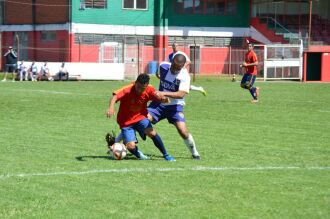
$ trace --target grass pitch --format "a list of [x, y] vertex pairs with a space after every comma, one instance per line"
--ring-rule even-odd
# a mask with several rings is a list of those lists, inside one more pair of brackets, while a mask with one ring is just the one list
[[[169, 153], [176, 158], [176, 162], [165, 162], [150, 140], [139, 142], [139, 147], [153, 159], [146, 161], [139, 161], [130, 156], [124, 161], [115, 161], [108, 158], [104, 139], [105, 133], [111, 130], [119, 131], [114, 119], [107, 119], [105, 114], [112, 91], [128, 83], [126, 82], [16, 82], [0, 83], [1, 118], [0, 147], [0, 218], [309, 218], [330, 218], [330, 84], [311, 83], [259, 82], [255, 84], [261, 88], [261, 95], [259, 104], [250, 104], [250, 94], [228, 79], [210, 78], [198, 78], [194, 84], [203, 86], [209, 92], [207, 97], [192, 91], [186, 98], [185, 114], [188, 126], [196, 141], [202, 160], [198, 161], [192, 160], [189, 153], [174, 127], [163, 121], [155, 126], [166, 146]], [[152, 82], [157, 88], [157, 80], [153, 78]]]

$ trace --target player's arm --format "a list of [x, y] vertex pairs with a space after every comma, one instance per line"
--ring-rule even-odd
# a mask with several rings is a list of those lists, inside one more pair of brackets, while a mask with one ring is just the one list
[[161, 92], [158, 91], [154, 92], [154, 100], [155, 100], [162, 103], [169, 103], [170, 101], [168, 97], [164, 96], [162, 92]]
[[17, 58], [17, 56], [15, 52], [14, 51], [13, 49], [11, 52], [14, 57]]
[[191, 61], [189, 60], [187, 60], [184, 66], [184, 68], [188, 69], [188, 68], [191, 63]]
[[158, 70], [156, 73], [156, 77], [159, 79], [160, 79], [160, 75]]
[[258, 65], [258, 61], [256, 59], [256, 61], [252, 63], [248, 63], [244, 62], [243, 65], [244, 67], [253, 66], [257, 66]]
[[116, 94], [115, 93], [109, 103], [109, 107], [107, 113], [107, 117], [110, 117], [108, 118], [112, 117], [115, 113], [115, 104], [118, 99]]
[[252, 66], [257, 66], [258, 64], [258, 60], [256, 54], [254, 54], [250, 59], [249, 61], [252, 63], [249, 63], [243, 62], [243, 66], [245, 67]]
[[188, 92], [184, 91], [178, 90], [180, 91], [172, 92], [159, 92], [160, 94], [165, 96], [166, 97], [172, 98], [175, 99], [182, 99], [187, 93]]

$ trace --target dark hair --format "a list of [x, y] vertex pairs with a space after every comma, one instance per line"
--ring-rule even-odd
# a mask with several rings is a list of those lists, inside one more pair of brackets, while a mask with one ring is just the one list
[[186, 62], [186, 57], [182, 54], [178, 53], [180, 54], [176, 54], [173, 59], [173, 63], [174, 61], [178, 64], [185, 64]]
[[141, 83], [139, 84], [144, 84], [149, 83], [150, 78], [148, 74], [142, 73], [144, 74], [141, 74], [137, 77], [136, 82]]

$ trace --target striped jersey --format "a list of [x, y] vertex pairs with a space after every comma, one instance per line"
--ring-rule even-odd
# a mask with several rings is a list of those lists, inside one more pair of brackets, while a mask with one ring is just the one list
[[[189, 94], [190, 86], [190, 76], [186, 69], [182, 68], [179, 73], [175, 74], [172, 73], [170, 69], [171, 64], [172, 63], [164, 62], [160, 64], [159, 70], [160, 74], [160, 78], [159, 91], [171, 92], [184, 91]], [[186, 103], [185, 102], [184, 98], [180, 99], [178, 99], [170, 98], [170, 103], [162, 103], [165, 105], [183, 105]]]

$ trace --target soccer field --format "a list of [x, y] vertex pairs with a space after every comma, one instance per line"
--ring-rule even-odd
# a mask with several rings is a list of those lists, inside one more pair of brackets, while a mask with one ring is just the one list
[[[197, 92], [191, 92], [186, 98], [185, 114], [188, 126], [195, 139], [199, 151], [202, 157], [201, 161], [192, 160], [190, 154], [174, 127], [163, 121], [155, 126], [166, 146], [169, 153], [175, 157], [176, 162], [166, 162], [162, 157], [150, 139], [139, 141], [139, 146], [145, 154], [151, 156], [151, 160], [137, 160], [129, 154], [125, 160], [117, 161], [107, 158], [104, 134], [112, 130], [119, 131], [114, 118], [108, 119], [105, 114], [112, 91], [128, 83], [111, 81], [103, 82], [10, 82], [0, 83], [1, 118], [0, 147], [0, 218], [186, 218], [330, 218], [330, 84], [290, 82], [255, 82], [262, 90], [259, 104], [250, 104], [250, 93], [240, 88], [239, 84], [223, 78], [197, 78], [194, 84], [203, 86], [209, 92], [206, 97]], [[153, 77], [152, 84], [157, 86], [157, 80]]]

